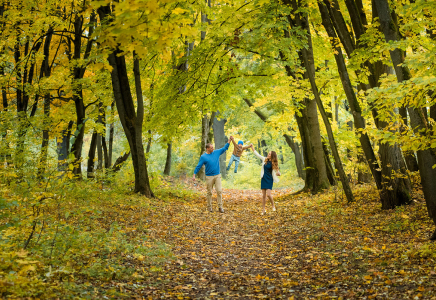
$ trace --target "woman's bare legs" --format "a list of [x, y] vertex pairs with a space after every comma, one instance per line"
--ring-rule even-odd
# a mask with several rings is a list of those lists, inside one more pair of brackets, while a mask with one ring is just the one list
[[262, 190], [262, 215], [265, 214], [265, 208], [266, 200], [266, 196], [267, 190], [263, 189]]
[[276, 210], [274, 201], [273, 200], [272, 193], [271, 195], [271, 191], [272, 190], [268, 189], [266, 190], [266, 194], [270, 201], [272, 206], [272, 210], [274, 211]]

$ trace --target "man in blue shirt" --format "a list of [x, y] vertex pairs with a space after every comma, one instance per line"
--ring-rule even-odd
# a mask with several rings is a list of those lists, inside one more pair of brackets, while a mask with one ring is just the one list
[[227, 142], [223, 148], [214, 151], [214, 146], [210, 143], [206, 145], [206, 153], [200, 156], [200, 160], [194, 171], [193, 179], [195, 180], [195, 176], [202, 166], [205, 165], [205, 170], [207, 190], [207, 207], [210, 212], [212, 212], [212, 191], [214, 184], [217, 194], [217, 200], [220, 212], [224, 214], [222, 199], [222, 190], [220, 168], [219, 162], [219, 158], [229, 147], [229, 142], [234, 139], [231, 135], [228, 144]]

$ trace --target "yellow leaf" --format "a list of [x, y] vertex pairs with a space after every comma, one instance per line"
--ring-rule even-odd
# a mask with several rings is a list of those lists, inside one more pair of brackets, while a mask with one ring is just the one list
[[21, 249], [21, 250], [16, 252], [15, 254], [19, 257], [26, 257], [28, 252], [25, 250]]
[[184, 13], [186, 10], [179, 7], [175, 8], [172, 12], [172, 13], [177, 15], [180, 14]]
[[27, 265], [23, 267], [19, 272], [20, 274], [24, 274], [28, 272], [29, 271], [34, 271], [35, 269], [35, 267], [31, 265]]

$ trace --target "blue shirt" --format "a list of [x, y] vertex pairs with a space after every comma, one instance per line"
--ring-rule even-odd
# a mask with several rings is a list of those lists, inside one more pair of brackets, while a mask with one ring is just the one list
[[197, 173], [203, 165], [204, 163], [205, 167], [205, 175], [208, 176], [212, 176], [219, 175], [220, 173], [219, 157], [229, 148], [229, 143], [227, 143], [223, 148], [219, 149], [216, 150], [209, 154], [205, 153], [201, 155], [200, 160], [194, 171], [194, 174], [198, 174]]

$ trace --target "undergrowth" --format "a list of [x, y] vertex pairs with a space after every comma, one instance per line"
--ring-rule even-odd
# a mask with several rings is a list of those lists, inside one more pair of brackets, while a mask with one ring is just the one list
[[147, 221], [143, 219], [144, 213], [156, 210], [158, 200], [160, 209], [171, 201], [183, 200], [192, 197], [192, 193], [161, 184], [160, 176], [155, 175], [152, 181], [153, 187], [161, 186], [157, 191], [157, 199], [149, 199], [131, 192], [123, 173], [111, 183], [103, 180], [73, 180], [61, 173], [49, 174], [39, 181], [29, 176], [19, 180], [11, 170], [2, 169], [0, 179], [0, 297], [20, 298], [27, 297], [45, 298], [68, 294], [70, 298], [78, 297], [83, 298], [101, 296], [116, 297], [123, 296], [118, 289], [99, 288], [99, 283], [107, 283], [113, 281], [129, 281], [133, 278], [140, 278], [142, 273], [157, 271], [161, 264], [172, 257], [169, 246], [160, 241], [149, 238]]

